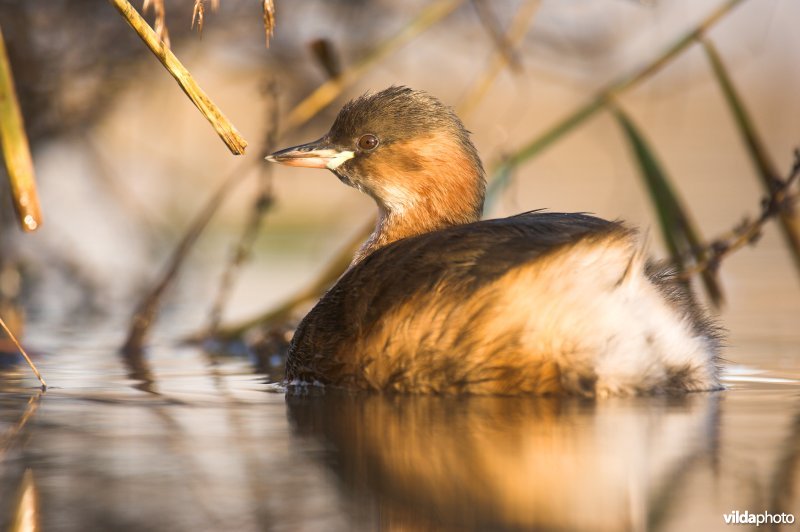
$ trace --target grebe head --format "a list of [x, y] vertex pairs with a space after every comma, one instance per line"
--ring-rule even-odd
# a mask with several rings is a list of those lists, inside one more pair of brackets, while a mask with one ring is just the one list
[[319, 140], [279, 151], [268, 156], [267, 160], [288, 165], [329, 169], [343, 182], [368, 194], [375, 199], [380, 209], [381, 221], [372, 241], [376, 240], [378, 231], [384, 232], [382, 243], [444, 227], [478, 220], [482, 211], [485, 189], [485, 175], [480, 159], [466, 129], [452, 110], [427, 93], [404, 87], [391, 87], [378, 93], [365, 95], [351, 101], [342, 108], [329, 132]]

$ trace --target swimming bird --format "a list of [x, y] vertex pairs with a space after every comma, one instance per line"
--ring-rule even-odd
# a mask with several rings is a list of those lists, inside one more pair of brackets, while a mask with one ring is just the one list
[[266, 160], [287, 165], [331, 170], [342, 182], [371, 196], [378, 206], [378, 223], [344, 274], [301, 321], [290, 345], [285, 376], [289, 384], [311, 383], [354, 389], [386, 392], [452, 394], [575, 394], [585, 396], [718, 390], [720, 331], [691, 293], [673, 274], [648, 259], [636, 231], [623, 224], [584, 214], [534, 211], [505, 218], [480, 221], [485, 195], [485, 171], [468, 132], [452, 110], [427, 93], [398, 85], [353, 99], [342, 108], [328, 133], [318, 140], [272, 153]]

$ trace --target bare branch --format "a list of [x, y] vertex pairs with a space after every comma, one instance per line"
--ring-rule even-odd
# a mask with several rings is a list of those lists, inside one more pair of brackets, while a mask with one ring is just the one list
[[800, 193], [791, 191], [791, 187], [800, 179], [800, 149], [795, 149], [795, 161], [787, 178], [783, 179], [778, 178], [774, 188], [768, 196], [762, 199], [760, 216], [753, 220], [746, 218], [730, 231], [706, 244], [706, 259], [681, 272], [680, 277], [687, 279], [694, 274], [708, 270], [714, 272], [719, 268], [722, 260], [735, 251], [755, 242], [761, 237], [763, 227], [768, 221], [780, 215], [793, 206], [800, 198]]

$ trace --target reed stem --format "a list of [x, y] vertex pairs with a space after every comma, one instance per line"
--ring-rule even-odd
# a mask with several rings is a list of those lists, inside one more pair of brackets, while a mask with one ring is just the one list
[[346, 70], [336, 78], [330, 79], [321, 85], [292, 109], [287, 117], [286, 129], [290, 130], [304, 124], [324, 108], [335, 100], [344, 90], [355, 82], [368, 70], [377, 63], [450, 14], [462, 4], [464, 0], [439, 0], [420, 12], [418, 16], [397, 33], [376, 46], [373, 52], [352, 67]]
[[236, 156], [244, 153], [247, 142], [213, 102], [199, 86], [188, 71], [148, 24], [128, 0], [108, 0], [118, 11], [177, 82], [183, 91], [206, 118], [229, 149]]
[[2, 32], [0, 28], [0, 142], [9, 178], [13, 201], [21, 228], [28, 232], [34, 231], [42, 224], [42, 217], [35, 179], [34, 167], [23, 119], [15, 89], [11, 67], [9, 61]]

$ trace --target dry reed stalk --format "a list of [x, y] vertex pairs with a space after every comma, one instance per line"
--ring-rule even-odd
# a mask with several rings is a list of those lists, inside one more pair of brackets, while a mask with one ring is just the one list
[[212, 125], [217, 133], [233, 154], [238, 155], [244, 153], [247, 142], [194, 80], [189, 72], [180, 62], [131, 4], [128, 0], [108, 0], [120, 13], [178, 83], [180, 87]]
[[1, 28], [0, 30], [0, 142], [9, 178], [13, 201], [21, 228], [28, 232], [36, 230], [42, 224], [42, 217], [35, 180], [35, 172], [21, 111], [15, 89], [11, 67], [8, 58]]
[[13, 333], [0, 316], [0, 325], [15, 345], [30, 367], [42, 386], [42, 390], [47, 390], [47, 385], [44, 379], [35, 365]]
[[148, 9], [152, 7], [155, 15], [154, 30], [159, 39], [169, 48], [171, 44], [166, 23], [166, 14], [164, 0], [144, 0], [142, 9], [144, 13], [147, 13]]
[[263, 21], [265, 30], [266, 46], [269, 47], [270, 40], [273, 34], [275, 26], [275, 8], [273, 0], [262, 0]]
[[198, 32], [201, 33], [203, 28], [205, 11], [204, 4], [204, 0], [196, 0], [193, 9], [192, 20], [191, 27], [194, 28], [196, 23], [197, 23]]
[[[764, 487], [759, 486], [751, 492], [761, 498], [751, 506], [765, 507], [771, 514], [790, 513], [794, 511], [798, 484], [798, 475], [800, 471], [800, 426], [800, 413], [795, 408], [792, 422], [782, 442], [780, 452], [774, 465], [768, 483], [767, 496], [763, 496]], [[767, 501], [766, 507], [762, 501]]]
[[[508, 53], [498, 52], [484, 72], [483, 76], [475, 82], [457, 107], [457, 112], [462, 118], [472, 113], [479, 103], [485, 96], [499, 74], [507, 65], [511, 65]], [[503, 42], [507, 42], [512, 52], [516, 50], [525, 36], [541, 4], [541, 0], [529, 0], [519, 8], [505, 37]]]
[[321, 85], [307, 97], [297, 104], [290, 112], [286, 121], [286, 129], [290, 130], [306, 123], [321, 110], [331, 103], [348, 87], [365, 74], [369, 69], [408, 42], [450, 14], [462, 4], [464, 0], [439, 0], [424, 9], [400, 31], [376, 46], [372, 53], [334, 79], [330, 79]]
[[[198, 32], [202, 33], [204, 23], [205, 9], [205, 0], [195, 0], [193, 10], [191, 27], [194, 28], [197, 22]], [[211, 10], [216, 11], [219, 6], [219, 0], [211, 0]]]

